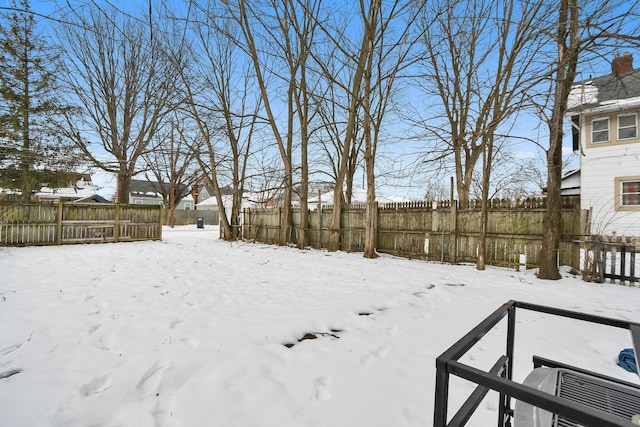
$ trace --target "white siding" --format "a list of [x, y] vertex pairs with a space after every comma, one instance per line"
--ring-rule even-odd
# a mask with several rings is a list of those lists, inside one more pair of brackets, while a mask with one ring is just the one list
[[[640, 236], [640, 211], [617, 211], [615, 201], [616, 177], [627, 177], [640, 175], [640, 143], [632, 143], [616, 145], [605, 145], [587, 148], [583, 145], [584, 156], [581, 156], [581, 209], [593, 209], [592, 226], [592, 233], [611, 235], [614, 231], [617, 235], [632, 236]], [[581, 140], [586, 142], [586, 132], [583, 127]]]

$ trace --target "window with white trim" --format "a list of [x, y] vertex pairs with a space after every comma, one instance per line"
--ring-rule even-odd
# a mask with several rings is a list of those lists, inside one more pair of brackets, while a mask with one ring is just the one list
[[600, 143], [609, 142], [609, 118], [602, 118], [600, 119], [595, 119], [591, 121], [592, 129], [592, 143]]
[[637, 122], [637, 116], [636, 112], [631, 114], [618, 115], [618, 140], [630, 139], [634, 139], [638, 137]]
[[640, 207], [640, 180], [629, 180], [627, 181], [621, 181], [621, 206]]

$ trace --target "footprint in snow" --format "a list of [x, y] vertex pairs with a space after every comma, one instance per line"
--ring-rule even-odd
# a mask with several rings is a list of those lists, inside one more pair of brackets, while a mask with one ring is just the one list
[[16, 344], [5, 348], [0, 350], [0, 355], [6, 355], [16, 350], [21, 347], [22, 343], [18, 344]]
[[88, 397], [107, 390], [112, 387], [111, 382], [111, 375], [104, 375], [106, 376], [97, 377], [82, 386], [79, 391], [81, 396]]
[[100, 349], [118, 354], [120, 354], [119, 346], [118, 341], [115, 335], [111, 333], [108, 333], [103, 335], [99, 338], [98, 343], [94, 346]]
[[144, 373], [136, 385], [136, 389], [140, 392], [145, 394], [153, 392], [157, 392], [163, 379], [164, 375], [164, 371], [168, 368], [168, 364], [158, 361]]
[[368, 352], [361, 357], [360, 361], [363, 368], [367, 368], [369, 366], [377, 360], [383, 358], [387, 354], [390, 349], [389, 345], [384, 345]]
[[188, 347], [193, 349], [199, 347], [199, 341], [195, 338], [184, 338], [180, 340]]
[[397, 324], [392, 325], [394, 326], [389, 327], [386, 331], [387, 335], [390, 336], [397, 336], [398, 332], [399, 329]]
[[315, 397], [317, 401], [323, 402], [332, 398], [331, 394], [329, 390], [331, 379], [331, 375], [322, 375], [322, 376], [314, 380], [315, 393]]

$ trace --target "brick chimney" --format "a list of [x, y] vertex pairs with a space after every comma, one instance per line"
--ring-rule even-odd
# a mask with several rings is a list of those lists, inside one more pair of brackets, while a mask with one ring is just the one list
[[611, 61], [612, 73], [615, 76], [623, 76], [629, 74], [633, 72], [633, 56], [629, 52], [625, 52], [622, 57], [618, 54], [616, 54], [615, 58]]

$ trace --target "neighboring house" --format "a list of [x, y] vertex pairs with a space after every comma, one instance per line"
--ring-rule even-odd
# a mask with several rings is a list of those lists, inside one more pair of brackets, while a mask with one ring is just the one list
[[89, 196], [80, 199], [74, 200], [73, 203], [112, 203], [114, 202], [110, 201], [103, 197], [97, 194]]
[[[163, 186], [165, 187], [165, 193], [168, 193], [169, 184], [133, 179], [130, 185], [129, 203], [139, 205], [164, 205], [164, 199], [162, 194]], [[186, 196], [181, 199], [175, 207], [177, 209], [189, 210], [194, 208], [194, 203], [189, 193]]]
[[[196, 203], [200, 203], [212, 197], [214, 197], [215, 193], [213, 187], [209, 184], [202, 184], [198, 186]], [[225, 196], [233, 194], [233, 189], [229, 186], [225, 186], [221, 188], [220, 187], [221, 195]]]
[[[217, 201], [216, 197], [212, 196], [203, 201], [196, 204], [196, 210], [203, 210], [220, 211]], [[249, 198], [250, 194], [244, 194], [241, 205], [241, 209], [248, 208], [256, 207], [258, 205]], [[233, 198], [231, 194], [222, 195], [222, 200], [224, 208], [229, 212], [232, 206]]]
[[633, 70], [633, 59], [631, 54], [627, 53], [612, 60], [612, 74], [584, 81], [574, 85], [570, 94], [567, 115], [572, 116], [574, 149], [580, 153], [580, 193], [582, 209], [592, 209], [591, 232], [595, 234], [635, 236], [640, 236], [640, 135], [638, 122], [640, 113], [640, 70]]
[[561, 196], [580, 196], [581, 174], [579, 169], [568, 172], [562, 177], [561, 186]]
[[96, 190], [91, 179], [91, 175], [87, 173], [88, 174], [78, 174], [77, 179], [75, 183], [69, 183], [69, 187], [53, 188], [43, 186], [35, 193], [35, 197], [39, 200], [45, 202], [73, 201], [77, 202], [83, 199], [88, 199], [97, 196]]

